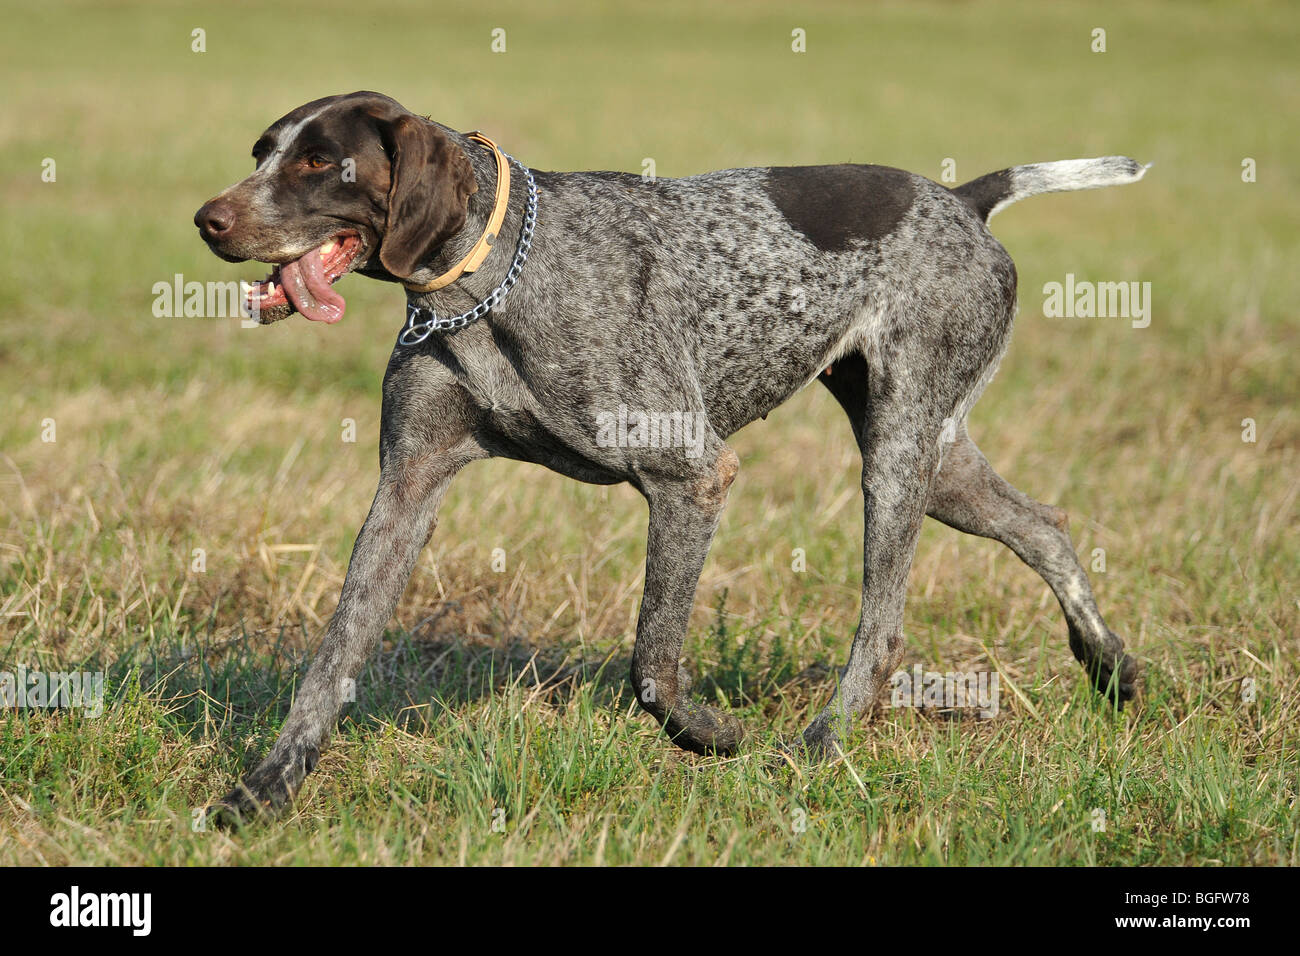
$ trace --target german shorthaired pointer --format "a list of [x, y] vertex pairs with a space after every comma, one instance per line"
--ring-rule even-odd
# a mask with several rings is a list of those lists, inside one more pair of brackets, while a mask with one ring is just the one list
[[992, 213], [1033, 194], [1132, 183], [1146, 171], [1130, 158], [1109, 157], [1013, 167], [951, 190], [905, 170], [869, 165], [732, 169], [679, 179], [650, 179], [620, 172], [535, 172], [504, 155], [488, 139], [443, 127], [374, 92], [317, 99], [274, 122], [252, 147], [257, 170], [201, 207], [194, 220], [210, 249], [225, 260], [275, 263], [272, 275], [249, 289], [248, 304], [267, 323], [297, 311], [313, 321], [338, 322], [346, 305], [330, 284], [350, 271], [406, 286], [407, 319], [384, 376], [378, 493], [357, 539], [338, 606], [271, 753], [220, 804], [227, 820], [284, 806], [317, 763], [353, 682], [377, 642], [435, 525], [436, 509], [454, 475], [469, 462], [495, 456], [533, 462], [587, 483], [631, 482], [649, 502], [646, 574], [630, 676], [633, 692], [678, 746], [697, 753], [732, 753], [743, 737], [737, 718], [692, 699], [679, 659], [700, 572], [740, 462], [725, 440], [816, 379], [843, 407], [862, 453], [865, 530], [861, 619], [832, 698], [795, 744], [811, 755], [831, 749], [900, 663], [906, 581], [924, 515], [1005, 544], [1049, 583], [1066, 614], [1070, 647], [1097, 689], [1119, 705], [1135, 693], [1137, 666], [1103, 620], [1070, 539], [1065, 512], [1029, 498], [997, 475], [966, 432], [966, 416], [999, 365], [1011, 332], [1017, 280], [1012, 260], [985, 225]]

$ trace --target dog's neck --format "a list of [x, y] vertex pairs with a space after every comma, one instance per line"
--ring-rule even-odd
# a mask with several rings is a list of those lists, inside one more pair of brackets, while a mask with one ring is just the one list
[[[476, 272], [464, 274], [443, 288], [432, 292], [420, 292], [408, 289], [408, 301], [420, 305], [428, 305], [443, 314], [469, 309], [487, 296], [504, 278], [513, 260], [523, 219], [527, 185], [517, 166], [513, 166], [504, 222], [490, 252]], [[453, 236], [443, 243], [410, 279], [413, 284], [426, 283], [446, 272], [463, 259], [485, 233], [495, 206], [498, 173], [495, 153], [462, 134], [444, 127], [444, 131], [469, 159], [478, 189], [469, 197], [465, 223]]]

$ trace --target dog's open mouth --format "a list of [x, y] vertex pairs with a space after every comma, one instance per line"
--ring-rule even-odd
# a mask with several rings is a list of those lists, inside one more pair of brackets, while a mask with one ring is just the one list
[[250, 314], [258, 317], [265, 324], [285, 317], [295, 310], [311, 320], [333, 324], [344, 316], [346, 304], [342, 296], [332, 289], [331, 285], [351, 269], [361, 249], [360, 237], [354, 233], [343, 233], [312, 249], [297, 259], [275, 266], [266, 279], [248, 284], [245, 303]]

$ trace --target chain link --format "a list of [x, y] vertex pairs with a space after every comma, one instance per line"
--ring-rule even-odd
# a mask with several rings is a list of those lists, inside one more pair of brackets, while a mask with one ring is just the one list
[[[538, 191], [532, 172], [507, 153], [502, 151], [507, 160], [520, 168], [524, 173], [527, 190], [522, 226], [515, 255], [505, 278], [485, 299], [468, 311], [455, 316], [439, 317], [431, 307], [408, 304], [407, 320], [398, 340], [401, 345], [411, 346], [420, 344], [434, 332], [447, 331], [462, 328], [482, 317], [502, 301], [518, 280], [529, 253], [537, 212]], [[429, 318], [420, 322], [420, 317], [426, 314]]]

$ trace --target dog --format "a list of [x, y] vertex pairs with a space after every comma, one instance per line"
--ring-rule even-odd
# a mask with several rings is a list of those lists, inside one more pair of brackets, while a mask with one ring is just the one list
[[[407, 288], [406, 317], [384, 374], [378, 492], [357, 538], [338, 605], [273, 748], [217, 806], [237, 820], [286, 806], [319, 759], [362, 664], [375, 647], [434, 528], [439, 501], [462, 466], [494, 455], [534, 463], [587, 483], [632, 483], [648, 501], [646, 577], [629, 677], [635, 697], [679, 747], [700, 754], [732, 754], [743, 738], [737, 717], [691, 698], [681, 652], [700, 573], [740, 462], [726, 438], [818, 380], [842, 406], [861, 452], [865, 521], [861, 619], [831, 699], [791, 747], [814, 758], [834, 748], [900, 664], [906, 581], [925, 515], [964, 532], [1000, 540], [1046, 580], [1062, 605], [1071, 649], [1097, 690], [1118, 707], [1135, 695], [1138, 666], [1103, 620], [1072, 544], [1065, 512], [1027, 497], [996, 474], [967, 433], [966, 419], [1007, 348], [1016, 302], [1016, 267], [986, 222], [1006, 205], [1037, 194], [1133, 183], [1146, 172], [1135, 160], [1119, 156], [1015, 166], [951, 189], [906, 171], [867, 164], [731, 169], [674, 180], [621, 173], [531, 171], [481, 134], [464, 134], [417, 115], [381, 93], [360, 92], [314, 100], [277, 120], [255, 141], [255, 172], [202, 205], [193, 219], [210, 249], [224, 260], [272, 263], [272, 275], [248, 288], [247, 307], [267, 324], [297, 311], [311, 321], [338, 322], [346, 307], [332, 283], [352, 272]], [[642, 426], [655, 419], [695, 423], [691, 441], [649, 441]], [[609, 429], [610, 416], [628, 409], [630, 428]]]

